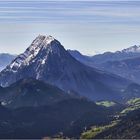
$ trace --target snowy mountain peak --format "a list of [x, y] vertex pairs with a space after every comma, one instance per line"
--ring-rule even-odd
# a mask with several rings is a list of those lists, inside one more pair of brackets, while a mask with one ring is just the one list
[[40, 41], [42, 41], [47, 44], [52, 43], [50, 42], [55, 41], [55, 38], [50, 35], [48, 36], [43, 35], [39, 35], [34, 41], [34, 43]]
[[9, 66], [9, 69], [15, 72], [17, 72], [18, 69], [22, 66], [28, 65], [35, 62], [37, 60], [41, 62], [41, 64], [45, 64], [47, 60], [48, 55], [51, 53], [51, 54], [55, 54], [60, 55], [60, 51], [64, 48], [63, 47], [59, 41], [58, 41], [53, 37], [49, 35], [50, 36], [40, 35], [31, 43], [31, 44], [25, 51], [25, 52], [21, 54], [17, 57], [16, 58]]
[[122, 52], [131, 53], [140, 53], [140, 46], [139, 45], [135, 45], [133, 46], [132, 46], [126, 49], [122, 50]]
[[31, 47], [35, 47], [33, 48], [40, 47], [38, 48], [46, 47], [53, 42], [59, 43], [55, 38], [49, 35], [50, 36], [40, 35], [32, 42]]

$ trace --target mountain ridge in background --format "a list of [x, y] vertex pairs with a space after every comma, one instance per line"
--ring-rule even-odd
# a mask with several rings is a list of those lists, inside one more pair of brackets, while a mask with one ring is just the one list
[[71, 55], [81, 62], [84, 62], [85, 60], [86, 59], [90, 61], [91, 61], [92, 64], [90, 65], [92, 66], [96, 67], [94, 66], [104, 63], [108, 61], [116, 61], [132, 58], [139, 57], [140, 55], [140, 46], [136, 45], [135, 45], [133, 46], [132, 46], [128, 48], [124, 49], [120, 51], [112, 52], [105, 52], [101, 54], [97, 54], [92, 56], [83, 55], [83, 54], [76, 50], [67, 50]]
[[[140, 46], [136, 45], [133, 46], [128, 48], [121, 51], [117, 51], [113, 53], [111, 52], [104, 52], [106, 53], [96, 55], [91, 57], [83, 55], [77, 51], [74, 51], [68, 50], [71, 54], [74, 57], [79, 61], [89, 66], [98, 68], [98, 69], [106, 71], [120, 76], [138, 83], [139, 85], [140, 83], [140, 76], [139, 78], [140, 73], [139, 69], [140, 63], [139, 64], [140, 56]], [[78, 54], [80, 55], [77, 55]]]
[[7, 65], [11, 63], [11, 61], [17, 56], [15, 55], [14, 55], [6, 53], [0, 53], [0, 71], [2, 71]]

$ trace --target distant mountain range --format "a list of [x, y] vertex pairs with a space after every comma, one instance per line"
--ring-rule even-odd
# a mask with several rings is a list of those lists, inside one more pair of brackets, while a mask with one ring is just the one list
[[8, 86], [21, 79], [32, 78], [43, 81], [50, 84], [55, 86], [63, 90], [68, 93], [69, 92], [74, 92], [80, 95], [88, 98], [92, 100], [115, 100], [120, 101], [126, 97], [122, 93], [127, 87], [132, 82], [122, 78], [113, 74], [108, 73], [94, 68], [89, 67], [83, 64], [78, 61], [67, 52], [61, 44], [61, 43], [51, 36], [47, 36], [39, 35], [26, 50], [24, 53], [17, 56], [0, 74], [0, 82], [1, 86]]
[[[120, 76], [126, 78], [135, 82], [140, 83], [140, 79], [139, 75], [140, 71], [139, 72], [140, 62], [139, 64], [140, 56], [140, 46], [136, 45], [133, 46], [128, 48], [121, 51], [111, 52], [105, 52], [105, 53], [92, 56], [87, 56], [80, 53], [79, 51], [75, 50], [68, 50], [69, 53], [75, 58], [79, 61], [91, 67], [106, 71]], [[13, 55], [4, 53], [1, 53], [0, 56], [0, 71], [2, 71], [10, 62], [15, 59], [17, 55]]]
[[101, 54], [96, 55], [91, 57], [83, 55], [79, 52], [78, 51], [74, 51], [68, 50], [73, 57], [74, 57], [79, 61], [85, 64], [86, 65], [106, 71], [120, 76], [138, 83], [140, 83], [140, 69], [139, 71], [140, 65], [139, 61], [140, 59], [140, 46], [136, 46], [136, 45], [129, 48], [125, 49], [121, 51], [113, 52], [115, 53], [109, 52], [108, 52]]
[[12, 60], [16, 57], [16, 55], [12, 55], [7, 53], [1, 53], [0, 56], [0, 71], [4, 69], [8, 64], [10, 64]]

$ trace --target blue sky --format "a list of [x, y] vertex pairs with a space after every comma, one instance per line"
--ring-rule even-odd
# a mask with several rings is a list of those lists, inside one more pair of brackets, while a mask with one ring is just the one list
[[58, 0], [54, 1], [40, 0], [42, 1], [32, 0], [0, 0], [0, 52], [6, 52], [16, 54], [23, 52], [30, 44], [35, 37], [39, 34], [43, 34], [52, 35], [62, 43], [66, 49], [76, 49], [80, 51], [85, 54], [90, 54], [101, 53], [107, 51], [114, 51], [123, 49], [136, 44], [140, 44], [140, 1], [118, 1], [114, 0], [110, 1], [102, 0], [104, 1], [86, 1], [82, 0], [74, 1], [60, 1]]

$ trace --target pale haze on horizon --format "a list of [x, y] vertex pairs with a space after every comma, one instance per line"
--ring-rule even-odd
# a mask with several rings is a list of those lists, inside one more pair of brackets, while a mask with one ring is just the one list
[[71, 49], [78, 50], [83, 53], [92, 55], [92, 54], [105, 52], [106, 51], [115, 51], [124, 49], [133, 45], [140, 45], [140, 1], [118, 1], [114, 0], [110, 1], [86, 1], [82, 0], [74, 1], [51, 1], [43, 0], [39, 1], [33, 0], [26, 1], [28, 0], [2, 0], [0, 3], [0, 53], [7, 53], [18, 54], [23, 52], [39, 34], [47, 35], [51, 35], [58, 39], [66, 49]]

